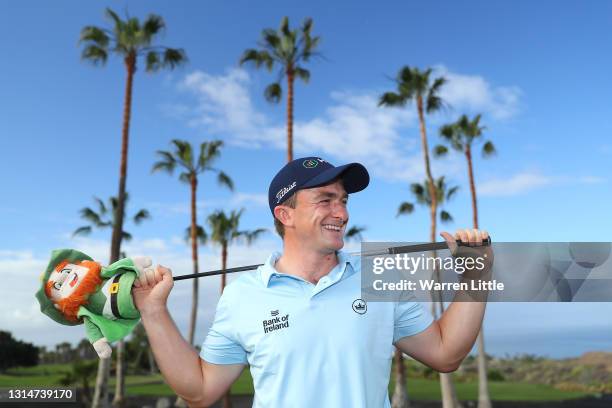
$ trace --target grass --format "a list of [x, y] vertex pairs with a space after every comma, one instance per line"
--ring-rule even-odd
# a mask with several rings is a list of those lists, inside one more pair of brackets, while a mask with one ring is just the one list
[[[582, 392], [561, 391], [549, 386], [537, 384], [489, 381], [491, 399], [501, 401], [556, 401], [583, 397], [590, 394]], [[57, 364], [55, 365], [40, 365], [35, 367], [11, 369], [0, 375], [0, 387], [22, 386], [24, 387], [59, 386], [58, 381], [66, 371], [70, 371], [70, 364]], [[173, 391], [165, 384], [161, 375], [129, 375], [126, 379], [126, 395], [161, 396], [170, 396], [174, 395]], [[410, 398], [416, 400], [440, 400], [440, 388], [438, 380], [417, 378], [409, 378], [407, 385]], [[476, 381], [454, 383], [460, 400], [476, 400], [478, 393], [478, 385]], [[232, 387], [232, 394], [247, 395], [253, 394], [252, 380], [249, 371], [245, 370]], [[109, 382], [112, 390], [114, 386], [114, 377]], [[92, 387], [95, 382], [95, 376], [91, 381]], [[391, 383], [390, 394], [393, 387]]]

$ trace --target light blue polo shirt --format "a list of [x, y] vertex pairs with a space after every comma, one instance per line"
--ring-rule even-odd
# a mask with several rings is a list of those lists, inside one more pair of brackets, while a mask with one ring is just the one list
[[390, 407], [388, 389], [394, 342], [403, 337], [416, 334], [427, 328], [434, 319], [418, 302], [361, 302], [361, 269], [360, 258], [338, 252], [339, 264], [315, 285], [295, 276], [279, 273], [273, 267], [280, 254], [275, 252], [259, 270], [244, 274], [227, 286], [218, 304], [214, 322], [202, 346], [201, 357], [211, 364], [249, 364], [255, 391], [253, 408], [301, 407], [328, 407], [377, 408]]

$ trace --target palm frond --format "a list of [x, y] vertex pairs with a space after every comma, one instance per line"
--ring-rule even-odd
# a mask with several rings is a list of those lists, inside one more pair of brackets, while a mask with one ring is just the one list
[[269, 102], [274, 103], [279, 103], [282, 97], [282, 89], [279, 83], [275, 82], [267, 86], [264, 92], [265, 99]]
[[93, 44], [90, 44], [84, 48], [81, 54], [81, 58], [95, 65], [103, 65], [107, 62], [108, 54], [105, 49]]
[[227, 174], [222, 171], [218, 171], [217, 181], [219, 185], [227, 187], [230, 191], [234, 191], [234, 185], [232, 180]]
[[408, 100], [401, 95], [393, 92], [387, 92], [381, 95], [379, 99], [378, 106], [387, 106], [391, 107], [400, 106], [404, 106]]
[[294, 73], [296, 77], [301, 79], [303, 82], [308, 83], [310, 78], [310, 72], [304, 68], [298, 67], [294, 69]]
[[173, 69], [188, 62], [188, 58], [185, 52], [182, 48], [166, 48], [163, 54], [163, 60], [160, 68], [168, 68]]
[[132, 236], [131, 234], [125, 231], [122, 231], [122, 239], [126, 241], [131, 241], [133, 237]]
[[248, 245], [252, 244], [253, 242], [259, 238], [262, 234], [267, 232], [267, 229], [261, 228], [258, 229], [250, 231], [240, 231], [239, 236], [243, 237]]
[[161, 66], [161, 61], [159, 53], [156, 51], [151, 50], [146, 53], [145, 61], [146, 67], [146, 71], [149, 72], [154, 72], [158, 70]]
[[92, 230], [92, 227], [90, 226], [83, 226], [78, 228], [73, 232], [72, 237], [79, 236], [86, 236], [90, 234]]
[[107, 214], [107, 208], [104, 202], [99, 198], [95, 196], [93, 197], [94, 201], [98, 204], [98, 211], [99, 216], [103, 216]]
[[451, 214], [444, 210], [443, 209], [440, 213], [440, 218], [443, 223], [448, 223], [453, 221], [453, 216], [452, 218]]
[[192, 173], [188, 172], [182, 172], [179, 176], [179, 181], [180, 181], [186, 184], [190, 184], [191, 183], [191, 179]]
[[85, 207], [80, 210], [81, 218], [85, 220], [90, 222], [92, 224], [97, 227], [103, 227], [105, 223], [101, 218], [101, 216], [90, 208], [89, 207]]
[[413, 204], [409, 202], [402, 202], [399, 207], [396, 216], [408, 214], [411, 214], [414, 210], [414, 204]]
[[257, 69], [264, 65], [270, 72], [272, 69], [274, 64], [274, 60], [267, 50], [263, 50], [259, 51], [254, 49], [248, 49], [244, 51], [244, 52], [239, 61], [240, 66], [246, 63], [253, 63]]
[[445, 156], [448, 152], [448, 148], [446, 146], [440, 145], [436, 145], [433, 150], [433, 155], [436, 157], [441, 157]]
[[[204, 245], [207, 243], [208, 239], [208, 235], [206, 231], [202, 226], [198, 225], [196, 225], [196, 239], [199, 244]], [[184, 237], [185, 241], [189, 243], [191, 242], [192, 234], [191, 226], [190, 226], [185, 229]]]
[[95, 26], [85, 26], [81, 31], [79, 41], [80, 43], [84, 42], [88, 42], [99, 47], [104, 50], [106, 50], [109, 44], [110, 38], [105, 30]]
[[497, 151], [495, 147], [491, 141], [488, 141], [484, 143], [482, 151], [483, 157], [489, 157], [494, 155], [498, 152]]
[[355, 226], [357, 225], [350, 227], [345, 233], [345, 239], [350, 240], [363, 241], [363, 237], [362, 234], [366, 229], [366, 227], [360, 226]]
[[142, 26], [143, 37], [144, 37], [146, 43], [149, 44], [154, 36], [158, 34], [165, 29], [165, 23], [162, 17], [154, 14], [150, 14], [145, 21]]
[[142, 221], [147, 220], [151, 218], [149, 211], [145, 209], [141, 209], [134, 215], [133, 220], [135, 224], [139, 225]]
[[448, 190], [446, 194], [446, 199], [447, 201], [451, 199], [457, 192], [460, 188], [459, 186], [455, 186], [449, 189]]

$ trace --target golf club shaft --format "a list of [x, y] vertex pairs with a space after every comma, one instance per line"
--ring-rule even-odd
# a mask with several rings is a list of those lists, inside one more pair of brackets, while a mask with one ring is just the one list
[[[365, 252], [361, 252], [354, 254], [368, 257], [375, 256], [393, 255], [397, 254], [406, 253], [422, 252], [448, 249], [448, 245], [445, 241], [443, 242], [427, 243], [402, 246], [385, 248], [377, 251]], [[177, 276], [173, 277], [174, 281], [203, 277], [218, 275], [226, 273], [232, 273], [253, 270], [264, 264], [255, 264], [253, 265], [230, 268]], [[489, 246], [491, 242], [489, 237], [482, 242], [481, 246]], [[456, 241], [458, 246], [468, 246], [470, 245], [458, 240]]]

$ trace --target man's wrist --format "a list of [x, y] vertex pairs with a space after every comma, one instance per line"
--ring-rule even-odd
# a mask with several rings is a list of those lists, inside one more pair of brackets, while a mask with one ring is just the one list
[[139, 311], [142, 319], [144, 320], [148, 320], [157, 318], [163, 315], [169, 314], [166, 304], [160, 304], [158, 305], [154, 305], [146, 307]]

